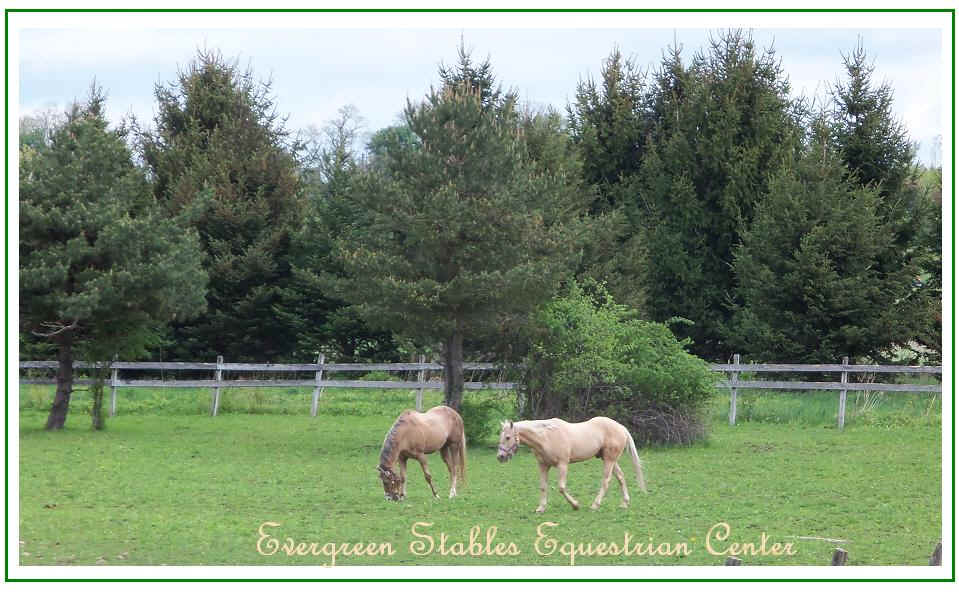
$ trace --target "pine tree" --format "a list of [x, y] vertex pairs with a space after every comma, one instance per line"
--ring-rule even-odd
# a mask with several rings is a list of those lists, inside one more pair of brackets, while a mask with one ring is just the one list
[[156, 196], [162, 200], [171, 214], [184, 215], [198, 229], [206, 257], [204, 265], [210, 275], [209, 312], [202, 320], [191, 321], [175, 329], [172, 353], [184, 359], [211, 358], [221, 353], [237, 360], [274, 360], [292, 353], [296, 335], [274, 316], [281, 290], [287, 286], [291, 274], [288, 259], [291, 231], [300, 224], [301, 202], [293, 144], [273, 106], [269, 83], [256, 83], [251, 71], [240, 71], [235, 61], [227, 61], [217, 52], [202, 51], [172, 84], [156, 86], [158, 109], [153, 131], [138, 129], [138, 138], [145, 163], [150, 171]]
[[[200, 264], [201, 256], [197, 235], [166, 215], [155, 201], [143, 172], [136, 168], [124, 140], [125, 129], [110, 130], [104, 115], [105, 96], [95, 86], [85, 104], [72, 107], [64, 123], [54, 128], [47, 144], [41, 144], [30, 161], [20, 163], [20, 318], [22, 335], [41, 338], [51, 345], [59, 362], [56, 394], [46, 426], [50, 429], [64, 428], [72, 391], [74, 358], [104, 362], [117, 354], [133, 358], [159, 342], [163, 327], [168, 321], [190, 317], [203, 310], [207, 277]], [[95, 402], [93, 413], [95, 429], [103, 427], [100, 406]]]
[[459, 410], [463, 389], [463, 346], [466, 339], [495, 329], [506, 315], [525, 312], [550, 297], [569, 267], [572, 241], [564, 223], [575, 209], [563, 173], [543, 171], [528, 158], [528, 151], [517, 129], [521, 119], [510, 102], [496, 103], [496, 95], [470, 84], [472, 70], [461, 63], [459, 74], [438, 90], [432, 90], [421, 104], [408, 103], [403, 118], [418, 143], [390, 145], [383, 169], [373, 169], [357, 179], [351, 197], [368, 217], [367, 225], [344, 232], [338, 243], [338, 255], [346, 275], [336, 287], [341, 298], [354, 306], [371, 325], [385, 327], [421, 340], [441, 343], [446, 383], [445, 403]]

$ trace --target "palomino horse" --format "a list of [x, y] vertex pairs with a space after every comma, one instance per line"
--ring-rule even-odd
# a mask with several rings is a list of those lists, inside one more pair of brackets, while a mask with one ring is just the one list
[[[465, 482], [466, 466], [466, 439], [462, 418], [455, 410], [441, 405], [422, 413], [411, 410], [404, 411], [396, 420], [385, 438], [377, 468], [388, 500], [396, 501], [406, 497], [406, 463], [409, 458], [415, 458], [421, 465], [425, 478], [433, 493], [434, 497], [438, 497], [432, 482], [426, 455], [439, 450], [449, 470], [451, 481], [450, 498], [456, 496], [456, 488], [458, 480]], [[394, 472], [393, 467], [398, 463], [399, 473]]]
[[497, 457], [500, 462], [506, 462], [515, 454], [521, 442], [530, 447], [539, 462], [541, 499], [536, 512], [541, 513], [545, 511], [547, 501], [548, 471], [552, 466], [559, 470], [559, 490], [574, 509], [579, 509], [579, 504], [568, 492], [566, 487], [567, 469], [569, 463], [584, 461], [594, 457], [601, 458], [604, 463], [604, 474], [599, 492], [590, 508], [597, 509], [601, 503], [609, 485], [611, 473], [615, 472], [621, 486], [623, 495], [621, 507], [627, 507], [630, 500], [624, 475], [617, 461], [627, 446], [631, 457], [640, 487], [645, 494], [646, 486], [639, 457], [632, 437], [626, 428], [614, 420], [604, 417], [595, 417], [586, 422], [569, 423], [557, 418], [542, 420], [513, 422], [505, 421], [502, 425]]

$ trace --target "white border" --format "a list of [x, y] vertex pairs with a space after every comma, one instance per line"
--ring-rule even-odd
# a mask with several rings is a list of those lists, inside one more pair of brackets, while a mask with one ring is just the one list
[[[19, 98], [19, 32], [26, 28], [152, 29], [161, 28], [542, 28], [699, 28], [716, 29], [725, 27], [772, 28], [928, 28], [941, 31], [943, 39], [943, 123], [951, 123], [951, 27], [948, 14], [931, 13], [720, 13], [508, 13], [265, 13], [190, 13], [188, 20], [176, 13], [10, 13], [8, 98]], [[869, 567], [839, 568], [804, 566], [786, 567], [611, 567], [517, 567], [479, 566], [349, 567], [325, 568], [272, 566], [252, 567], [50, 567], [10, 565], [9, 575], [14, 578], [324, 578], [578, 578], [821, 578], [924, 579], [949, 577], [952, 560], [952, 438], [951, 357], [949, 349], [944, 357], [943, 398], [943, 563], [943, 567]], [[952, 128], [943, 129], [944, 213], [944, 314], [945, 346], [951, 349], [951, 256], [952, 180]], [[17, 270], [17, 204], [10, 201], [8, 253], [10, 278], [8, 285], [10, 307], [8, 339], [8, 372], [17, 372], [16, 274]], [[11, 439], [9, 482], [10, 497], [19, 497], [18, 412], [13, 396], [7, 418]], [[18, 556], [18, 503], [10, 503], [10, 557]], [[17, 141], [13, 134], [7, 149], [11, 173], [16, 172]], [[18, 123], [18, 106], [11, 104], [9, 120]], [[11, 199], [18, 194], [16, 177], [9, 182]], [[104, 7], [130, 7], [128, 2], [99, 3]], [[746, 8], [759, 8], [769, 4], [756, 2], [737, 5]], [[832, 8], [834, 3], [818, 2], [807, 6]], [[73, 3], [53, 2], [47, 7], [69, 7]], [[367, 6], [389, 6], [393, 3], [372, 3]], [[433, 6], [448, 7], [449, 2], [436, 2]], [[618, 3], [633, 8], [636, 3]], [[711, 3], [693, 3], [705, 7]]]

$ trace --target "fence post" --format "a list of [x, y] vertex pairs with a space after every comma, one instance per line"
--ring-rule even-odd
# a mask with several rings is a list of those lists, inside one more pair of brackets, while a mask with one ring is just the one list
[[[422, 403], [424, 388], [421, 386], [417, 389], [416, 398], [416, 410], [421, 413], [422, 410]], [[422, 367], [418, 372], [417, 381], [422, 385], [425, 380], [425, 371]], [[425, 355], [421, 354], [419, 357], [419, 364], [423, 365], [425, 362]]]
[[836, 548], [832, 557], [831, 566], [846, 566], [848, 559], [848, 552], [841, 548]]
[[322, 388], [320, 384], [322, 381], [323, 365], [325, 362], [325, 354], [321, 353], [318, 356], [317, 363], [318, 367], [315, 377], [316, 386], [312, 396], [311, 413], [311, 417], [316, 417], [318, 412], [318, 402], [322, 392]]
[[[219, 405], [221, 388], [219, 385], [214, 385], [213, 396], [211, 410], [211, 416], [216, 416], [217, 414]], [[222, 373], [223, 357], [221, 354], [217, 359], [217, 368], [216, 368], [214, 380], [218, 383], [222, 381]]]
[[[730, 378], [731, 394], [729, 416], [729, 425], [735, 425], [736, 421], [737, 397], [737, 390], [736, 383], [738, 382], [739, 374], [739, 370], [733, 370]], [[740, 354], [736, 353], [733, 357], [733, 364], [738, 367], [740, 363]]]
[[942, 544], [941, 539], [936, 546], [929, 560], [929, 566], [942, 566]]
[[116, 398], [118, 378], [118, 368], [116, 368], [116, 363], [118, 360], [118, 356], [116, 353], [114, 357], [114, 362], [112, 365], [111, 381], [110, 383], [111, 389], [110, 418], [115, 417], [116, 413]]
[[841, 373], [841, 383], [843, 387], [840, 391], [840, 395], [838, 411], [838, 428], [841, 432], [844, 429], [845, 413], [847, 394], [846, 386], [848, 382], [848, 373], [846, 369], [849, 363], [848, 357], [844, 357], [842, 363], [843, 369]]

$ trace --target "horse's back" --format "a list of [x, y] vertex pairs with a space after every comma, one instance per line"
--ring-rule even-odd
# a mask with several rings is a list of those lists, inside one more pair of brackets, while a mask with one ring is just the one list
[[610, 452], [618, 456], [626, 446], [626, 439], [623, 432], [627, 429], [614, 420], [603, 416], [599, 416], [583, 422], [569, 424], [567, 429], [570, 443], [571, 461], [578, 461], [596, 457], [603, 457], [603, 453]]

